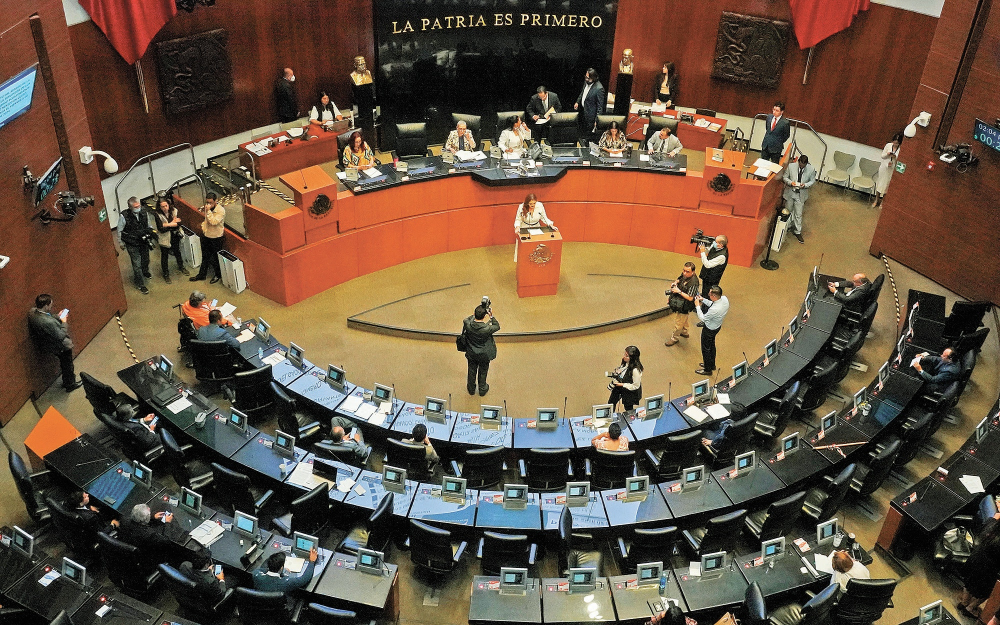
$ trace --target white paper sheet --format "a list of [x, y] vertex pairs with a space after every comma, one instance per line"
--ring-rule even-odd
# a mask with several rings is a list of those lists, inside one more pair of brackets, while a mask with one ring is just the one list
[[706, 408], [707, 413], [714, 419], [717, 420], [723, 419], [729, 416], [729, 412], [723, 405], [719, 404], [713, 404]]
[[337, 172], [336, 174], [339, 180], [344, 180], [346, 179], [346, 172]]
[[166, 407], [174, 414], [177, 414], [182, 411], [193, 405], [186, 397], [181, 397], [170, 404]]
[[699, 423], [707, 419], [709, 415], [696, 406], [692, 405], [685, 410], [683, 414], [694, 420]]
[[544, 234], [544, 230], [537, 228], [529, 228], [528, 231], [529, 235], [536, 236], [538, 236]]
[[689, 569], [689, 575], [693, 577], [701, 577], [701, 565], [700, 561], [697, 562], [690, 562]]
[[250, 340], [254, 337], [254, 333], [248, 329], [244, 329], [236, 338], [239, 343], [244, 343]]
[[349, 492], [356, 482], [353, 478], [346, 478], [337, 483], [337, 490], [341, 492], [345, 493]]
[[986, 492], [980, 477], [975, 475], [964, 475], [959, 478], [959, 480], [967, 489], [972, 494], [976, 494]]
[[364, 420], [368, 420], [376, 412], [376, 408], [374, 405], [366, 403], [361, 405], [355, 412], [355, 416], [359, 418]]
[[346, 398], [340, 407], [344, 409], [345, 411], [355, 413], [363, 402], [363, 398], [359, 396], [353, 395]]
[[301, 572], [305, 563], [305, 559], [292, 556], [286, 556], [284, 566], [285, 569], [291, 573], [297, 574]]
[[730, 402], [729, 393], [717, 393], [717, 401], [721, 404], [729, 404]]
[[223, 317], [227, 317], [231, 316], [233, 312], [237, 309], [237, 306], [233, 305], [227, 301], [224, 305], [219, 308], [220, 312], [222, 313]]
[[392, 402], [384, 401], [379, 404], [378, 408], [378, 412], [384, 414], [388, 414], [392, 407]]
[[834, 572], [832, 565], [832, 553], [829, 555], [824, 555], [817, 553], [814, 555], [815, 569], [819, 572], [833, 574]]
[[666, 103], [657, 104], [653, 103], [651, 107], [651, 112], [656, 113], [662, 113], [666, 111]]
[[642, 162], [647, 162], [651, 159], [650, 158], [649, 154], [640, 154], [638, 159]]
[[378, 426], [382, 425], [386, 420], [387, 415], [381, 412], [377, 412], [372, 415], [368, 422], [373, 425]]
[[264, 364], [276, 365], [285, 360], [285, 356], [279, 351], [271, 354], [263, 359], [262, 362]]

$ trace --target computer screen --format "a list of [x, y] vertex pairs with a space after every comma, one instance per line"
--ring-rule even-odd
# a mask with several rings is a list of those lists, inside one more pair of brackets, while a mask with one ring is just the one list
[[366, 566], [378, 566], [378, 558], [370, 553], [359, 553], [359, 563]]
[[33, 536], [17, 526], [13, 526], [13, 539], [12, 544], [15, 549], [30, 558], [33, 552], [34, 540]]
[[444, 477], [442, 484], [442, 492], [452, 495], [458, 495], [464, 493], [465, 489], [465, 479], [461, 478], [456, 478]]
[[646, 398], [645, 403], [646, 408], [647, 412], [657, 411], [662, 409], [664, 400], [664, 396], [662, 394]]
[[373, 397], [379, 402], [391, 401], [393, 389], [390, 387], [375, 383], [374, 388]]
[[147, 487], [151, 487], [152, 479], [151, 470], [141, 463], [135, 462], [132, 467], [131, 479], [136, 483]]
[[383, 484], [387, 483], [396, 484], [404, 484], [406, 477], [406, 470], [390, 466], [383, 466]]
[[364, 548], [358, 549], [358, 557], [356, 569], [361, 572], [373, 575], [381, 576], [383, 572], [384, 553]]
[[733, 375], [733, 382], [737, 383], [741, 381], [748, 376], [748, 365], [747, 361], [744, 361], [732, 367]]
[[504, 499], [527, 499], [527, 495], [528, 491], [527, 486], [517, 485], [505, 485]]
[[173, 363], [169, 360], [163, 355], [159, 355], [158, 369], [168, 380], [172, 378], [173, 368]]
[[648, 491], [649, 485], [649, 480], [648, 476], [641, 476], [637, 477], [631, 477], [626, 479], [626, 490], [628, 494], [644, 493]]
[[346, 378], [345, 371], [337, 366], [331, 364], [328, 365], [327, 380], [329, 382], [336, 385], [343, 386]]
[[270, 325], [262, 318], [260, 318], [256, 326], [255, 330], [255, 334], [259, 340], [263, 341], [264, 343], [268, 343], [270, 336]]
[[567, 485], [567, 497], [589, 497], [590, 482], [569, 482]]
[[0, 85], [0, 102], [5, 103], [0, 112], [0, 129], [29, 110], [31, 105], [38, 67], [38, 62], [31, 65]]
[[258, 518], [236, 510], [234, 522], [234, 529], [245, 536], [252, 537], [256, 537], [258, 530]]
[[34, 202], [36, 206], [42, 202], [57, 185], [60, 179], [63, 160], [61, 156], [54, 162], [38, 180], [35, 187], [34, 196]]
[[81, 587], [86, 585], [86, 568], [83, 566], [65, 557], [62, 560], [61, 573], [66, 579]]
[[248, 423], [248, 418], [246, 414], [232, 407], [228, 423], [241, 431], [246, 431]]
[[498, 421], [500, 418], [501, 408], [497, 406], [491, 406], [481, 405], [481, 419], [485, 420]]
[[427, 412], [438, 413], [444, 413], [445, 401], [441, 399], [430, 397], [426, 397], [425, 409]]
[[280, 430], [276, 430], [274, 443], [273, 444], [273, 450], [277, 453], [294, 459], [294, 450], [296, 438]]
[[781, 449], [786, 455], [794, 452], [798, 448], [799, 442], [799, 432], [796, 432], [781, 439]]
[[710, 572], [723, 568], [725, 561], [725, 552], [718, 552], [710, 554], [706, 554], [702, 556], [702, 562], [701, 571], [703, 575]]
[[837, 424], [837, 418], [836, 411], [832, 411], [821, 419], [821, 429], [824, 431], [828, 431], [834, 428]]
[[812, 291], [808, 291], [804, 299], [804, 307], [807, 311], [809, 310], [811, 305]]
[[794, 335], [798, 333], [799, 329], [799, 322], [798, 315], [790, 320], [789, 325], [789, 329], [790, 335]]
[[785, 546], [785, 537], [780, 537], [772, 540], [765, 541], [761, 543], [761, 556], [764, 558], [772, 558], [780, 555], [784, 552]]
[[319, 540], [317, 537], [299, 532], [293, 532], [293, 552], [294, 552], [301, 557], [306, 557], [312, 548], [319, 546]]
[[989, 432], [989, 416], [982, 419], [977, 425], [975, 430], [976, 442], [980, 444], [985, 437], [986, 437]]
[[878, 379], [883, 385], [889, 374], [889, 363], [884, 363], [880, 368], [878, 372]]
[[200, 515], [202, 503], [202, 496], [189, 488], [183, 487], [181, 491], [181, 496], [179, 499], [179, 506], [190, 513], [196, 515]]
[[595, 576], [595, 569], [590, 569], [570, 568], [570, 582], [575, 585], [588, 585], [592, 584]]
[[658, 580], [662, 572], [663, 562], [655, 562], [653, 563], [645, 563], [637, 565], [637, 572], [638, 580], [641, 582], [645, 581]]
[[918, 625], [933, 625], [941, 621], [943, 617], [942, 600], [938, 600], [930, 604], [921, 607], [918, 614]]
[[592, 408], [592, 416], [594, 420], [602, 419], [606, 419], [610, 418], [612, 413], [613, 407], [609, 404], [605, 404], [603, 405], [594, 405]]
[[537, 418], [539, 422], [552, 422], [556, 420], [558, 413], [558, 409], [552, 408], [538, 408], [537, 411]]
[[813, 267], [814, 268], [812, 272], [812, 280], [814, 287], [814, 288], [818, 288], [818, 265]]
[[691, 467], [683, 470], [684, 484], [693, 484], [702, 482], [704, 474], [704, 466], [699, 466], [697, 467]]
[[300, 346], [290, 342], [287, 355], [288, 360], [297, 366], [301, 367], [303, 363], [304, 350]]
[[834, 518], [816, 525], [817, 543], [821, 545], [832, 541], [834, 536], [838, 530], [838, 518]]
[[866, 401], [867, 388], [862, 388], [854, 394], [853, 398], [853, 402], [854, 410], [858, 411], [863, 403]]
[[753, 451], [736, 456], [735, 461], [735, 467], [738, 472], [752, 469], [755, 465], [755, 452]]
[[708, 397], [710, 389], [710, 379], [706, 379], [692, 384], [692, 398], [696, 401]]
[[505, 584], [509, 584], [520, 585], [524, 583], [525, 575], [523, 571], [517, 570], [504, 569], [502, 573], [502, 582]]
[[773, 340], [765, 346], [765, 354], [768, 359], [773, 358], [777, 352], [777, 340]]

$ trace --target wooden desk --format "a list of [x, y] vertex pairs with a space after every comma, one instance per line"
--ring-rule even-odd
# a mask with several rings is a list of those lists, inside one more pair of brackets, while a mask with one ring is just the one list
[[518, 241], [517, 279], [517, 292], [519, 297], [528, 297], [557, 294], [561, 264], [562, 236], [558, 231], [544, 232], [540, 234], [521, 234]]
[[[318, 195], [324, 194], [331, 200], [331, 208], [329, 214], [322, 215], [323, 219], [330, 217], [336, 221], [335, 201], [337, 196], [337, 182], [328, 175], [321, 167], [315, 165], [310, 167], [285, 174], [279, 177], [282, 183], [292, 189], [295, 205], [308, 214]], [[306, 221], [306, 230], [311, 226], [310, 222], [318, 223], [316, 218]], [[317, 219], [321, 215], [315, 215]]]
[[58, 410], [50, 406], [23, 443], [28, 451], [29, 461], [34, 470], [40, 470], [43, 466], [42, 458], [53, 450], [57, 449], [81, 436], [81, 432], [69, 423]]
[[[262, 156], [253, 156], [257, 164], [258, 177], [262, 179], [271, 178], [293, 171], [339, 159], [336, 132], [325, 131], [314, 126], [309, 126], [306, 130], [312, 138], [307, 141], [297, 138], [289, 142], [283, 142], [270, 148], [271, 152]], [[288, 133], [283, 131], [275, 134], [260, 138], [256, 142], [271, 138], [288, 137]], [[246, 147], [251, 141], [239, 145], [240, 152], [248, 152]]]
[[[676, 135], [681, 142], [684, 148], [701, 151], [707, 148], [719, 148], [723, 142], [727, 123], [725, 119], [694, 114], [690, 114], [695, 120], [704, 119], [711, 123], [720, 123], [720, 129], [714, 131], [685, 122], [679, 122]], [[645, 143], [646, 139], [643, 129], [650, 119], [633, 113], [629, 115], [627, 126], [627, 138]], [[662, 113], [651, 113], [650, 116], [657, 116], [678, 119], [681, 113], [675, 110], [668, 110]]]

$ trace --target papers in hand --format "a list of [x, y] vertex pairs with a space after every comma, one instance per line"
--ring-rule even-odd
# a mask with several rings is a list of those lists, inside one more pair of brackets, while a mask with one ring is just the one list
[[823, 555], [819, 553], [814, 554], [815, 563], [815, 567], [818, 572], [833, 574], [834, 570], [832, 566], [832, 553], [829, 555]]
[[723, 405], [719, 404], [714, 404], [707, 407], [706, 410], [711, 417], [716, 420], [720, 420], [725, 418], [729, 416], [729, 412]]
[[539, 117], [535, 122], [536, 125], [539, 125], [543, 124], [548, 123], [549, 119], [548, 117]]
[[291, 556], [286, 556], [284, 568], [291, 573], [297, 574], [301, 572], [305, 564], [305, 559]]
[[220, 311], [223, 317], [227, 317], [231, 316], [233, 312], [238, 308], [227, 301], [224, 305], [219, 308]]
[[346, 412], [356, 413], [361, 406], [363, 402], [363, 398], [359, 396], [353, 395], [345, 399], [341, 406]]
[[174, 414], [177, 414], [182, 411], [193, 405], [186, 397], [182, 397], [169, 404], [166, 408]]
[[685, 410], [683, 414], [694, 420], [698, 423], [700, 423], [706, 419], [707, 419], [709, 415], [698, 407], [693, 405]]
[[967, 489], [972, 494], [976, 494], [986, 492], [980, 477], [975, 475], [964, 475], [959, 478], [959, 480]]

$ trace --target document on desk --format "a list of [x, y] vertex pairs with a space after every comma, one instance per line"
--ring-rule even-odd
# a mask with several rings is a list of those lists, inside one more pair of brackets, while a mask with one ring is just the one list
[[354, 412], [355, 416], [366, 421], [370, 419], [374, 415], [376, 411], [376, 407], [371, 404], [363, 404]]
[[370, 178], [372, 178], [383, 175], [381, 171], [374, 167], [373, 167], [363, 170], [363, 173]]
[[337, 174], [336, 174], [339, 180], [344, 181], [342, 180], [346, 180], [346, 172], [337, 172]]
[[288, 572], [296, 574], [301, 573], [302, 570], [305, 564], [305, 559], [292, 556], [286, 556], [285, 560], [284, 567]]
[[692, 561], [689, 566], [689, 575], [693, 577], [701, 577], [701, 563], [699, 560], [698, 562]]
[[363, 398], [359, 396], [354, 395], [347, 397], [341, 405], [341, 409], [342, 407], [346, 412], [356, 413], [359, 408], [363, 402]]
[[357, 482], [351, 478], [346, 478], [337, 483], [337, 490], [344, 493], [348, 493], [355, 484]]
[[818, 553], [814, 554], [815, 567], [817, 571], [822, 573], [833, 574], [834, 572], [832, 565], [832, 553], [829, 555], [824, 555]]
[[528, 230], [528, 234], [532, 236], [538, 236], [544, 234], [544, 230], [537, 228], [529, 228]]
[[756, 169], [765, 169], [773, 173], [777, 173], [781, 171], [781, 167], [778, 163], [774, 163], [766, 159], [759, 158], [753, 163], [752, 167]]
[[975, 475], [962, 475], [959, 480], [971, 494], [976, 494], [986, 492], [980, 477]]
[[167, 408], [171, 413], [176, 414], [193, 405], [187, 398], [182, 396], [167, 406]]
[[701, 118], [697, 120], [696, 120], [694, 124], [697, 127], [704, 128], [708, 128], [710, 123], [707, 119]]
[[233, 305], [227, 301], [224, 305], [219, 308], [220, 311], [223, 317], [227, 317], [231, 316], [233, 312], [237, 309], [237, 306]]
[[696, 406], [692, 405], [685, 410], [683, 414], [694, 420], [698, 423], [700, 423], [706, 419], [707, 419], [709, 415]]
[[276, 351], [263, 359], [262, 362], [264, 364], [276, 365], [285, 360], [285, 356], [283, 352], [279, 351]]
[[662, 103], [658, 104], [657, 103], [653, 103], [650, 109], [652, 113], [662, 113], [666, 111], [666, 103]]
[[725, 418], [730, 415], [729, 411], [721, 404], [714, 404], [706, 408], [707, 413], [715, 420], [720, 420]]
[[650, 159], [650, 155], [648, 154], [640, 154], [639, 157], [640, 162], [648, 162]]
[[244, 329], [236, 338], [239, 343], [244, 343], [250, 340], [254, 337], [254, 333], [248, 329]]
[[376, 411], [368, 420], [369, 423], [376, 426], [381, 426], [386, 420], [387, 414], [382, 412]]
[[728, 393], [717, 393], [716, 398], [717, 396], [717, 401], [721, 404], [727, 404], [731, 403], [730, 398]]
[[204, 547], [208, 547], [218, 539], [223, 534], [225, 530], [223, 526], [210, 520], [205, 520], [190, 532], [190, 536]]

